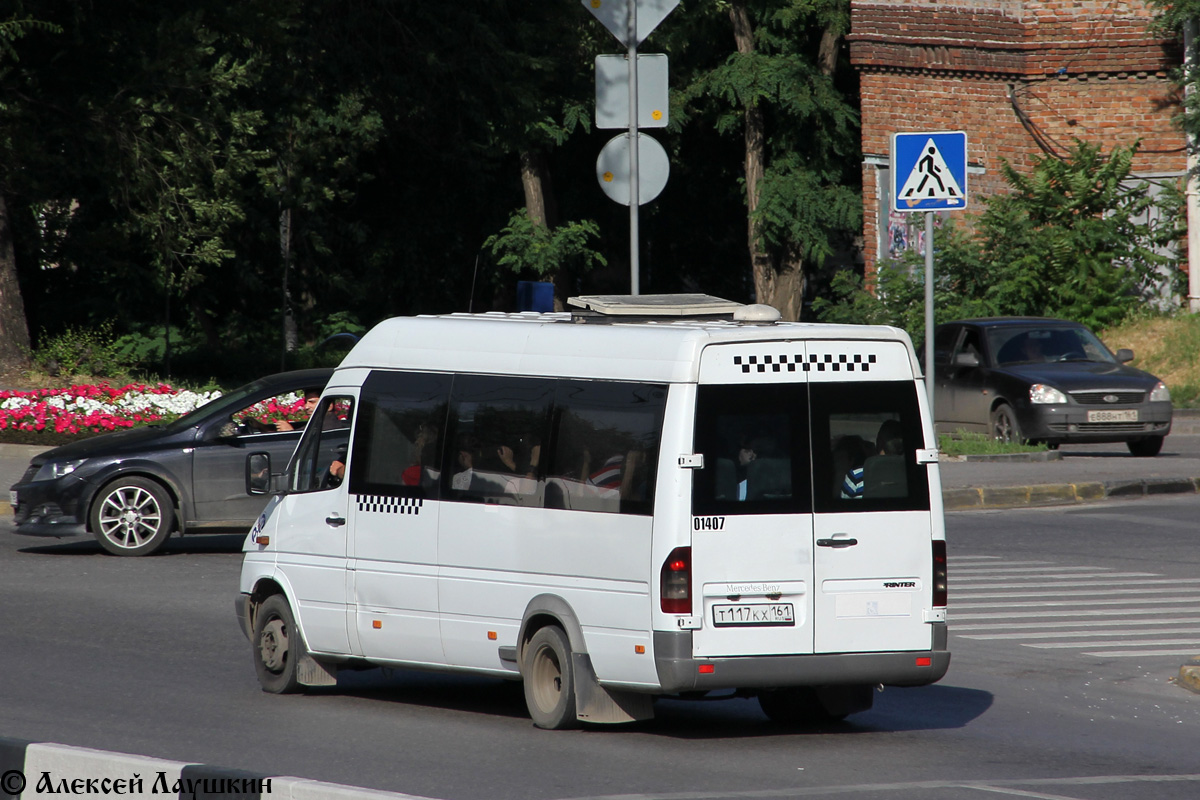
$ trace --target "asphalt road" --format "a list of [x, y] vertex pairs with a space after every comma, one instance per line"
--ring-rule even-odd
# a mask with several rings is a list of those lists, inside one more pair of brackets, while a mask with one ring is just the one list
[[1170, 683], [1185, 652], [1200, 652], [1200, 556], [1195, 523], [1200, 497], [1180, 496], [1062, 508], [956, 513], [946, 519], [951, 547], [951, 671], [938, 686], [883, 691], [871, 711], [826, 728], [795, 732], [768, 722], [753, 701], [659, 702], [655, 721], [625, 727], [549, 733], [531, 727], [517, 685], [465, 676], [375, 670], [345, 675], [338, 686], [302, 696], [267, 696], [257, 687], [248, 649], [231, 612], [240, 561], [240, 536], [195, 537], [159, 556], [129, 560], [105, 555], [91, 541], [57, 544], [11, 535], [7, 519], [0, 527], [0, 736], [61, 743], [456, 799], [837, 797], [930, 800], [1008, 795], [1096, 800], [1200, 797], [1200, 697]]

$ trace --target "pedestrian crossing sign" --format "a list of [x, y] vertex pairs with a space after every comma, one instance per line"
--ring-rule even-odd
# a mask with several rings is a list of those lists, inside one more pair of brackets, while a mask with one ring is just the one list
[[896, 211], [955, 210], [965, 209], [967, 205], [967, 144], [966, 133], [961, 131], [898, 133], [892, 135], [890, 166], [892, 195], [892, 209]]

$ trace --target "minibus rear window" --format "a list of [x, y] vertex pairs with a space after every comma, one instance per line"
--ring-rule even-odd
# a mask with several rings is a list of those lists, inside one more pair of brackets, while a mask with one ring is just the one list
[[925, 447], [914, 382], [910, 381], [811, 384], [815, 508], [819, 512], [929, 510], [929, 489], [926, 467], [917, 463], [915, 451]]
[[808, 411], [807, 388], [804, 384], [738, 384], [734, 385], [701, 385], [698, 390], [695, 430], [695, 451], [704, 455], [704, 467], [693, 474], [693, 515], [708, 515], [811, 513], [811, 492], [809, 446], [807, 425]]

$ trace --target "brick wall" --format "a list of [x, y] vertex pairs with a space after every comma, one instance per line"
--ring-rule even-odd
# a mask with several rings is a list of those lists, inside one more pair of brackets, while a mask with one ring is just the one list
[[1186, 166], [1184, 139], [1175, 122], [1180, 100], [1168, 72], [1182, 61], [1178, 42], [1161, 40], [1148, 26], [1153, 14], [1144, 4], [1135, 0], [894, 0], [886, 3], [852, 2], [851, 58], [861, 77], [865, 261], [870, 273], [879, 254], [879, 199], [876, 193], [876, 162], [889, 154], [891, 133], [904, 131], [965, 130], [968, 136], [969, 188], [972, 211], [977, 212], [984, 197], [1006, 189], [999, 171], [1000, 158], [1025, 171], [1046, 148], [1063, 153], [1075, 137], [1107, 148], [1143, 140], [1135, 171], [1156, 174], [1182, 172]]

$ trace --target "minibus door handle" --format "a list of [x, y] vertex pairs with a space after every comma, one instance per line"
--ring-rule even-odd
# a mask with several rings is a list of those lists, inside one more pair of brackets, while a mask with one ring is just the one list
[[816, 541], [817, 546], [822, 547], [842, 548], [854, 546], [858, 544], [857, 538], [823, 538]]
[[328, 525], [335, 527], [339, 527], [346, 524], [346, 520], [342, 517], [334, 514], [325, 518], [325, 520]]

